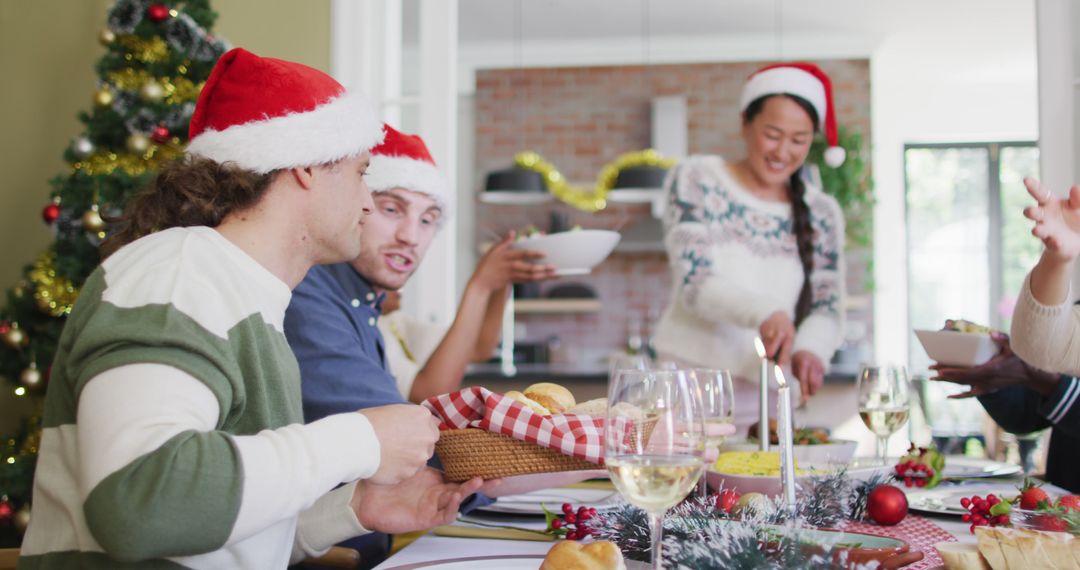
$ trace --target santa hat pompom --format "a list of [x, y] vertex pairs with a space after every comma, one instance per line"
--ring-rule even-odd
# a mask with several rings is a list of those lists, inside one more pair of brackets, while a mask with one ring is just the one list
[[438, 169], [429, 151], [421, 137], [400, 132], [389, 125], [384, 124], [384, 137], [383, 142], [371, 150], [371, 159], [366, 179], [368, 186], [373, 193], [399, 188], [427, 195], [435, 201], [442, 211], [442, 218], [449, 216], [452, 197], [446, 179]]
[[752, 74], [744, 86], [740, 100], [740, 109], [744, 111], [754, 101], [767, 95], [786, 94], [795, 95], [811, 103], [818, 115], [819, 128], [823, 131], [828, 147], [825, 153], [825, 161], [828, 166], [835, 168], [843, 164], [846, 156], [845, 150], [839, 146], [831, 83], [830, 78], [815, 64], [797, 62], [776, 64], [764, 67]]

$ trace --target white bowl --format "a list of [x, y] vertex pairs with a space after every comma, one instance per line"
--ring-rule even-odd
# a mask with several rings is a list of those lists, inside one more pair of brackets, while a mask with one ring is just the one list
[[[796, 461], [800, 464], [806, 464], [849, 463], [854, 456], [858, 443], [853, 440], [849, 440], [830, 438], [829, 443], [809, 445], [793, 445], [793, 454]], [[758, 442], [743, 438], [735, 439], [729, 438], [720, 448], [720, 452], [731, 451], [754, 451], [758, 449]], [[778, 445], [770, 445], [770, 450], [778, 450]]]
[[914, 330], [928, 356], [937, 363], [950, 366], [971, 367], [983, 364], [998, 353], [998, 348], [988, 333], [970, 333], [954, 331]]
[[609, 255], [622, 236], [617, 232], [606, 230], [573, 230], [559, 233], [528, 237], [515, 241], [512, 247], [516, 249], [523, 249], [542, 252], [546, 256], [537, 262], [556, 266], [557, 275], [581, 275], [590, 273], [592, 269]]
[[[749, 475], [722, 473], [714, 470], [711, 466], [706, 474], [708, 484], [712, 489], [727, 488], [732, 488], [741, 494], [752, 492], [762, 493], [767, 496], [775, 496], [782, 493], [782, 485], [780, 476]], [[803, 464], [799, 461], [799, 468], [813, 470], [813, 472], [795, 476], [796, 484], [803, 493], [809, 490], [809, 483], [812, 478], [824, 476], [840, 468], [844, 468], [851, 479], [857, 481], [864, 481], [879, 473], [885, 473], [891, 470], [891, 466], [873, 465], [863, 466], [856, 463], [849, 466], [837, 463], [821, 464]]]

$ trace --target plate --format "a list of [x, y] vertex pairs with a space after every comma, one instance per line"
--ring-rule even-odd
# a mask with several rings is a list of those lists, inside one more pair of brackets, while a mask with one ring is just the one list
[[657, 198], [663, 196], [663, 190], [654, 188], [619, 188], [610, 190], [605, 197], [608, 202], [615, 203], [650, 203]]
[[922, 489], [910, 488], [904, 489], [908, 499], [909, 509], [926, 513], [935, 514], [960, 516], [969, 512], [960, 505], [960, 498], [976, 495], [984, 497], [988, 494], [994, 494], [1000, 497], [1011, 497], [1018, 494], [1018, 483], [1014, 481], [1006, 482], [984, 482], [969, 484], [939, 486], [933, 489]]
[[538, 205], [550, 203], [554, 201], [554, 196], [546, 192], [532, 192], [505, 190], [505, 191], [496, 190], [492, 191], [486, 191], [479, 194], [479, 200], [483, 203], [498, 205]]
[[581, 506], [595, 507], [599, 510], [610, 509], [620, 504], [621, 500], [617, 491], [609, 489], [571, 488], [555, 488], [508, 496], [498, 498], [494, 503], [476, 508], [477, 511], [507, 514], [520, 514], [543, 515], [542, 503], [552, 512], [560, 512], [562, 503], [571, 503], [575, 508]]
[[577, 275], [586, 274], [609, 255], [621, 238], [618, 232], [608, 230], [580, 229], [518, 239], [510, 246], [514, 249], [522, 249], [541, 252], [545, 256], [538, 262], [553, 266], [559, 275]]
[[392, 567], [384, 570], [410, 570], [429, 569], [452, 570], [536, 570], [545, 556], [541, 555], [498, 555], [492, 556], [466, 557], [415, 563]]
[[959, 456], [947, 456], [945, 467], [943, 471], [943, 478], [980, 478], [1010, 476], [1021, 472], [1022, 468], [1018, 465], [977, 458]]

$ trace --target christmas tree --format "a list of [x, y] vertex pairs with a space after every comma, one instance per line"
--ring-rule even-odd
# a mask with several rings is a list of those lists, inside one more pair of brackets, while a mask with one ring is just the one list
[[23, 277], [8, 293], [0, 314], [0, 384], [12, 383], [16, 395], [36, 399], [38, 412], [22, 420], [16, 433], [0, 437], [0, 547], [17, 545], [30, 516], [31, 485], [40, 432], [40, 410], [59, 336], [83, 283], [100, 261], [98, 247], [111, 230], [110, 221], [121, 214], [128, 201], [146, 185], [158, 165], [181, 156], [187, 140], [188, 124], [200, 90], [216, 61], [229, 47], [209, 33], [216, 17], [206, 0], [118, 0], [107, 13], [106, 27], [98, 36], [106, 52], [96, 65], [98, 80], [91, 109], [79, 114], [85, 129], [63, 153], [71, 168], [52, 180], [52, 197], [40, 215], [55, 233], [55, 241], [23, 272]]

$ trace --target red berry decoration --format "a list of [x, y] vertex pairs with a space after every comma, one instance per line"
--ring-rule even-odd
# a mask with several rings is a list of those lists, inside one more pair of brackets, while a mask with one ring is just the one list
[[547, 527], [546, 532], [557, 537], [564, 537], [569, 540], [583, 540], [596, 533], [596, 529], [590, 527], [587, 521], [596, 519], [597, 512], [595, 508], [582, 506], [575, 510], [569, 502], [561, 505], [562, 516], [549, 511], [544, 507], [545, 516], [547, 520]]
[[156, 3], [149, 6], [146, 13], [147, 17], [152, 21], [156, 23], [163, 22], [171, 16], [169, 8], [163, 4], [159, 3]]
[[883, 484], [874, 488], [868, 496], [867, 511], [870, 518], [878, 524], [887, 525], [894, 525], [902, 521], [908, 513], [908, 502], [906, 496], [902, 490], [892, 485]]
[[57, 220], [60, 214], [60, 207], [55, 203], [51, 203], [43, 208], [42, 215], [43, 221], [47, 224], [52, 224]]
[[961, 506], [970, 512], [962, 515], [962, 520], [970, 524], [969, 529], [973, 534], [977, 526], [990, 526], [1009, 525], [1010, 504], [993, 494], [989, 494], [984, 498], [977, 495], [969, 498], [965, 497], [960, 499]]
[[171, 134], [168, 128], [164, 126], [159, 126], [154, 128], [151, 135], [151, 139], [158, 144], [163, 144], [167, 143], [169, 139]]

